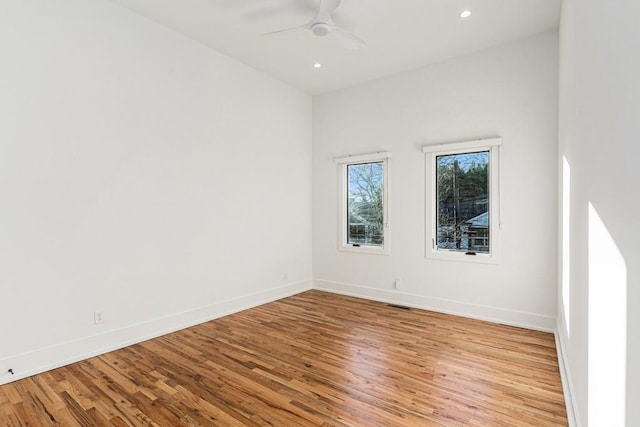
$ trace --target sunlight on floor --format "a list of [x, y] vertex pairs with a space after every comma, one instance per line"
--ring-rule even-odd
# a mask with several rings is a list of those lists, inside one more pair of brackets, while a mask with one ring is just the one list
[[599, 426], [620, 427], [625, 426], [626, 379], [626, 344], [627, 270], [625, 260], [604, 223], [591, 203], [589, 203], [589, 232], [588, 236], [589, 246], [589, 258], [588, 367], [588, 425]]

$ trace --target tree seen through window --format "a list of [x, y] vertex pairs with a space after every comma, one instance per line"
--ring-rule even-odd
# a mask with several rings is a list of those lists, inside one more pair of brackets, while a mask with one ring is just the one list
[[384, 208], [383, 204], [384, 198], [383, 190], [384, 178], [384, 171], [383, 162], [372, 162], [374, 163], [352, 164], [347, 166], [348, 204], [347, 244], [361, 244], [382, 246], [384, 242]]
[[489, 155], [488, 151], [436, 156], [437, 204], [437, 243], [438, 249], [470, 252], [489, 253]]

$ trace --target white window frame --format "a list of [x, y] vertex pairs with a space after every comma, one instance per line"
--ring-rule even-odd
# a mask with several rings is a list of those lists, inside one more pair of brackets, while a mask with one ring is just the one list
[[[390, 255], [390, 218], [389, 214], [390, 186], [390, 164], [391, 152], [377, 152], [375, 153], [336, 158], [335, 162], [338, 166], [338, 183], [339, 187], [338, 192], [338, 229], [338, 248], [340, 251], [357, 253], [386, 255]], [[357, 246], [347, 243], [348, 239], [348, 217], [347, 208], [348, 186], [347, 167], [350, 165], [372, 163], [376, 162], [383, 162], [383, 246], [363, 245]]]
[[[493, 138], [489, 139], [453, 143], [422, 146], [425, 154], [426, 174], [426, 255], [428, 259], [477, 263], [497, 264], [501, 263], [501, 231], [502, 227], [500, 201], [500, 148], [502, 144], [502, 138]], [[478, 152], [481, 151], [489, 151], [489, 157], [489, 254], [479, 253], [471, 255], [458, 251], [439, 250], [437, 246], [437, 221], [436, 160], [438, 156]]]

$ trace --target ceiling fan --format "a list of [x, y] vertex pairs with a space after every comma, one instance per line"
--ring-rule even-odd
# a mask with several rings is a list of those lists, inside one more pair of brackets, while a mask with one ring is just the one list
[[304, 29], [310, 30], [315, 36], [322, 37], [332, 34], [331, 35], [336, 38], [346, 47], [350, 49], [360, 49], [366, 47], [366, 43], [358, 37], [336, 26], [333, 21], [331, 15], [340, 5], [343, 0], [320, 0], [320, 5], [319, 10], [315, 16], [306, 24], [267, 33], [263, 35], [270, 35], [279, 34], [296, 31]]

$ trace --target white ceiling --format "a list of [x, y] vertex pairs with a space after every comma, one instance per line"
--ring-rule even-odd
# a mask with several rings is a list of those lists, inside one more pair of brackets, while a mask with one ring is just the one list
[[[401, 72], [557, 28], [562, 0], [344, 0], [332, 16], [337, 25], [365, 40], [369, 46], [361, 50], [347, 50], [334, 37], [316, 37], [307, 30], [265, 37], [260, 34], [306, 23], [316, 14], [320, 0], [111, 0], [257, 69], [311, 94], [323, 93]], [[473, 12], [471, 17], [464, 19], [459, 17], [460, 12], [467, 9]], [[321, 62], [324, 67], [318, 70], [312, 67], [315, 62]]]

